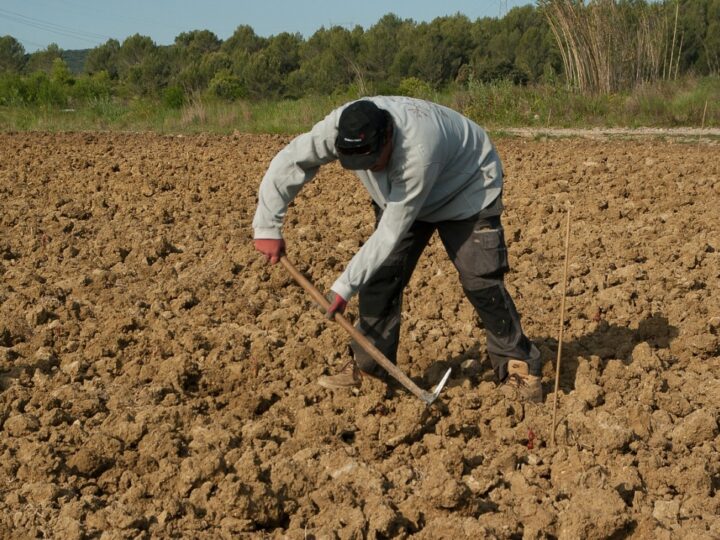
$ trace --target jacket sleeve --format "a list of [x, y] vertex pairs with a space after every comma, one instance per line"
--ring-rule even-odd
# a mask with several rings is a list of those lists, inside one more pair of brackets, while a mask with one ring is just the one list
[[335, 160], [337, 156], [334, 146], [337, 129], [337, 111], [333, 111], [324, 119], [316, 124], [311, 131], [295, 138], [273, 158], [264, 176], [259, 188], [257, 209], [252, 224], [254, 231], [254, 238], [267, 238], [280, 239], [283, 221], [289, 204], [304, 185], [313, 179], [320, 166]]
[[402, 238], [408, 231], [422, 208], [423, 204], [439, 175], [440, 167], [439, 163], [429, 163], [405, 168], [396, 178], [390, 178], [391, 185], [388, 200], [375, 231], [351, 260], [346, 269], [332, 286], [332, 290], [347, 300], [354, 295], [363, 284], [367, 282], [394, 251]]

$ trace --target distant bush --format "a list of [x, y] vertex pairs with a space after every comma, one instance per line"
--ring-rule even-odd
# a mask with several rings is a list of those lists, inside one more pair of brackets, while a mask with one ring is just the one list
[[71, 92], [72, 97], [76, 100], [84, 102], [88, 102], [92, 100], [97, 100], [101, 98], [107, 98], [111, 96], [113, 87], [109, 74], [105, 71], [101, 71], [91, 75], [86, 75], [78, 77], [74, 82]]
[[167, 107], [171, 109], [180, 109], [185, 103], [185, 94], [182, 88], [178, 86], [168, 86], [163, 92], [163, 104]]
[[0, 74], [0, 105], [9, 106], [30, 106], [63, 107], [79, 105], [100, 99], [109, 98], [112, 94], [113, 86], [107, 72], [100, 72], [93, 75], [84, 75], [74, 79], [64, 64], [55, 66], [49, 75], [41, 71], [25, 76], [14, 74]]
[[25, 77], [5, 76], [0, 84], [0, 101], [7, 105], [18, 106], [27, 105], [58, 106], [63, 107], [67, 105], [68, 99], [67, 87], [60, 82], [54, 81], [45, 72], [37, 72]]
[[247, 93], [242, 83], [239, 78], [231, 73], [230, 70], [221, 70], [216, 73], [210, 82], [208, 92], [211, 96], [231, 101], [240, 98], [245, 97]]
[[72, 86], [75, 81], [66, 63], [61, 58], [57, 58], [53, 60], [50, 72], [50, 77], [53, 83], [55, 83], [61, 86]]
[[433, 90], [431, 86], [426, 82], [416, 77], [411, 77], [401, 80], [398, 86], [397, 93], [404, 96], [420, 98], [427, 98], [431, 96]]
[[16, 74], [4, 73], [0, 75], [0, 105], [5, 106], [10, 106], [23, 105], [21, 97], [23, 84], [23, 79]]

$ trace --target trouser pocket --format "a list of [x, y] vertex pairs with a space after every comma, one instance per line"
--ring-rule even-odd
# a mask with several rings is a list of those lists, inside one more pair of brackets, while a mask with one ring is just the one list
[[471, 274], [478, 278], [489, 279], [502, 279], [502, 276], [509, 270], [507, 249], [505, 244], [504, 231], [502, 226], [494, 227], [481, 226], [474, 228], [470, 240], [472, 244], [472, 257], [474, 269]]
[[458, 271], [462, 285], [468, 290], [476, 290], [493, 286], [502, 281], [504, 274], [509, 270], [507, 249], [505, 243], [504, 230], [498, 217], [444, 223], [440, 229], [440, 234], [447, 251]]

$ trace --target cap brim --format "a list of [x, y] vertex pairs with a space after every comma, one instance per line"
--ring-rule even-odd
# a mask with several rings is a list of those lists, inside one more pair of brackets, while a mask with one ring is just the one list
[[364, 154], [345, 154], [338, 152], [340, 164], [344, 168], [350, 170], [369, 170], [376, 164], [379, 159], [381, 153], [381, 149], [376, 150], [376, 151]]

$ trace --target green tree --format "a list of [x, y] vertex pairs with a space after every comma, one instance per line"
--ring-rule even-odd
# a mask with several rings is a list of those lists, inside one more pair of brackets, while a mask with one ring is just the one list
[[707, 20], [710, 22], [716, 22], [720, 21], [720, 0], [710, 0], [707, 7]]
[[301, 94], [302, 89], [295, 87], [291, 82], [290, 75], [300, 67], [300, 47], [302, 40], [299, 34], [282, 33], [271, 38], [266, 47], [248, 56], [247, 61], [242, 65], [240, 80], [250, 96], [263, 98], [280, 97], [295, 97]]
[[239, 25], [231, 37], [224, 41], [221, 46], [222, 50], [228, 54], [232, 55], [238, 52], [243, 52], [251, 54], [260, 50], [266, 46], [266, 39], [257, 36], [253, 28], [247, 25]]
[[131, 94], [154, 95], [166, 87], [173, 73], [173, 67], [176, 63], [177, 50], [173, 47], [157, 47], [150, 37], [136, 34], [125, 39], [119, 50], [117, 59], [118, 63], [119, 77], [124, 86]]
[[157, 51], [145, 58], [142, 63], [132, 70], [131, 82], [137, 91], [143, 95], [157, 95], [165, 88], [169, 85], [173, 75], [172, 67], [174, 59], [173, 50], [169, 47], [158, 47]]
[[707, 73], [707, 64], [704, 58], [705, 54], [703, 41], [706, 35], [708, 24], [706, 18], [706, 0], [683, 0], [680, 5], [678, 26], [682, 41], [682, 50], [680, 54], [680, 73], [691, 70], [701, 73]]
[[21, 43], [16, 39], [10, 35], [0, 36], [0, 72], [7, 73], [17, 73], [21, 72], [25, 64], [25, 50]]
[[[251, 58], [262, 50], [267, 46], [268, 40], [258, 36], [250, 25], [240, 25], [236, 29], [232, 36], [223, 42], [221, 46], [221, 51], [229, 56], [232, 62], [232, 66], [231, 70], [234, 76], [240, 80], [244, 80], [248, 78], [261, 78], [271, 74], [255, 74], [254, 71], [263, 62], [252, 61]], [[250, 67], [251, 60], [256, 66]]]
[[530, 27], [524, 32], [517, 46], [515, 63], [518, 68], [524, 72], [529, 80], [533, 82], [538, 81], [544, 72], [547, 60], [549, 56], [549, 45], [545, 39], [545, 35], [540, 27]]
[[706, 61], [708, 68], [708, 72], [714, 75], [720, 74], [720, 0], [712, 0], [708, 6], [707, 19], [709, 22], [704, 41], [704, 46]]
[[456, 79], [461, 68], [469, 64], [470, 56], [473, 46], [471, 35], [472, 22], [465, 16], [458, 14], [451, 17], [442, 17], [435, 20], [430, 24], [437, 27], [437, 31], [440, 35], [444, 36], [442, 40], [443, 44], [442, 59], [443, 64], [442, 79], [445, 82], [451, 82]]
[[58, 45], [52, 42], [46, 49], [30, 54], [26, 66], [26, 70], [28, 73], [32, 73], [40, 71], [47, 74], [50, 74], [55, 60], [62, 58], [62, 52]]
[[119, 73], [121, 77], [125, 77], [129, 74], [131, 70], [137, 69], [158, 49], [150, 37], [136, 34], [125, 39], [118, 51], [117, 60]]
[[508, 79], [518, 83], [538, 80], [546, 70], [553, 71], [557, 66], [556, 47], [545, 16], [534, 5], [512, 8], [502, 19], [488, 18], [477, 19], [472, 26], [473, 50], [469, 57], [472, 71], [478, 79], [488, 81], [500, 79]]
[[538, 81], [547, 70], [554, 71], [561, 67], [561, 62], [555, 41], [546, 18], [541, 11], [533, 6], [525, 6], [512, 9], [500, 23], [506, 31], [511, 30], [516, 30], [520, 32], [520, 38], [515, 47], [513, 64], [515, 68], [525, 74], [527, 79], [533, 82]]
[[184, 59], [179, 62], [180, 70], [173, 78], [174, 82], [184, 89], [187, 94], [206, 89], [217, 72], [230, 70], [232, 66], [230, 58], [226, 53], [217, 51], [190, 59]]
[[397, 48], [391, 65], [389, 71], [389, 78], [394, 84], [406, 78], [414, 76], [413, 64], [415, 56], [415, 49], [414, 45], [417, 41], [418, 37], [418, 33], [417, 24], [413, 21], [407, 21], [398, 29], [397, 40]]
[[357, 26], [351, 31], [339, 26], [334, 26], [327, 29], [323, 27], [314, 33], [308, 41], [304, 43], [300, 49], [301, 65], [300, 69], [306, 90], [312, 93], [329, 94], [346, 88], [350, 83], [357, 82], [362, 86], [364, 74], [357, 60], [363, 31], [361, 27]]
[[229, 60], [226, 54], [218, 52], [222, 43], [214, 33], [207, 30], [193, 30], [195, 31], [181, 33], [176, 37], [174, 46], [175, 62], [171, 69], [173, 74], [171, 79], [182, 87], [186, 93], [190, 93], [206, 89], [210, 81], [218, 70], [229, 68]]
[[430, 23], [423, 23], [418, 26], [414, 33], [413, 39], [404, 45], [403, 52], [406, 56], [406, 61], [410, 60], [409, 71], [407, 75], [421, 79], [436, 87], [454, 81], [463, 65], [467, 64], [469, 60], [469, 54], [472, 49], [471, 24], [468, 18], [459, 14], [451, 17], [440, 17], [435, 19]]
[[186, 32], [179, 34], [175, 39], [175, 45], [179, 48], [186, 54], [195, 57], [214, 52], [219, 50], [221, 43], [219, 39], [213, 32], [206, 30], [193, 30], [195, 31]]
[[364, 68], [370, 80], [392, 86], [396, 85], [400, 79], [392, 76], [392, 67], [399, 49], [400, 37], [405, 26], [413, 26], [412, 20], [403, 21], [397, 16], [391, 13], [383, 16], [379, 21], [363, 34], [358, 59], [359, 64]]
[[51, 81], [57, 84], [68, 86], [74, 84], [74, 79], [70, 70], [66, 62], [61, 58], [56, 58], [53, 62], [50, 75]]
[[101, 72], [105, 72], [113, 79], [117, 79], [119, 75], [119, 58], [120, 44], [118, 40], [114, 39], [110, 39], [106, 43], [95, 48], [90, 51], [85, 62], [85, 73], [92, 74]]

